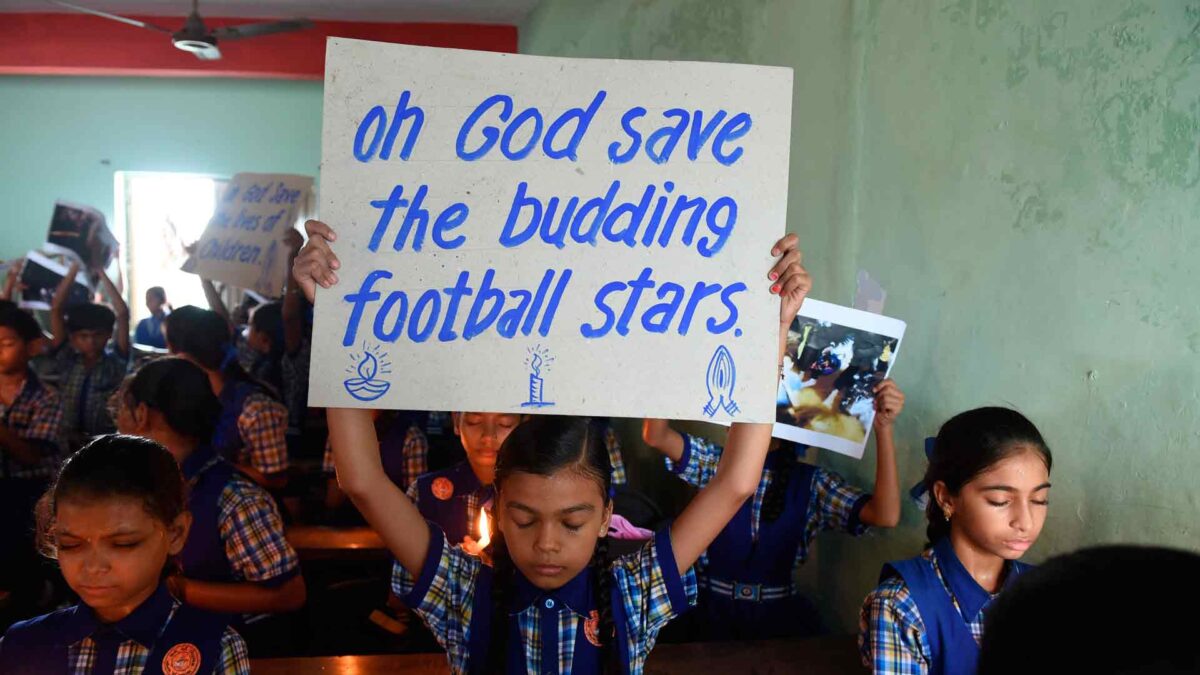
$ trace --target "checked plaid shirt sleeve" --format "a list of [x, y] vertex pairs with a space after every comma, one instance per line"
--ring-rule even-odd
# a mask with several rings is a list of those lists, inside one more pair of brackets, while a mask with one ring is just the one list
[[222, 492], [219, 503], [219, 533], [225, 544], [226, 553], [235, 574], [244, 580], [254, 582], [284, 581], [295, 575], [299, 567], [298, 555], [285, 538], [282, 519], [272, 498], [258, 485], [238, 476]]
[[237, 463], [248, 465], [265, 475], [276, 474], [287, 470], [288, 464], [286, 437], [288, 422], [288, 413], [285, 407], [264, 394], [256, 393], [247, 398], [237, 421], [238, 428], [245, 445], [239, 452]]
[[605, 444], [609, 455], [611, 468], [611, 483], [614, 485], [625, 485], [627, 482], [627, 474], [622, 455], [622, 447], [619, 438], [611, 425], [605, 426]]
[[406, 491], [415, 484], [418, 477], [428, 472], [428, 465], [429, 445], [426, 435], [417, 426], [410, 426], [406, 433], [403, 448], [403, 468], [399, 486]]
[[677, 463], [668, 458], [664, 458], [667, 468], [689, 484], [698, 488], [705, 487], [715, 474], [724, 448], [709, 440], [689, 434], [683, 434], [684, 442], [683, 454]]
[[635, 553], [619, 558], [613, 562], [614, 592], [619, 590], [625, 611], [627, 647], [630, 659], [628, 672], [635, 673], [641, 672], [662, 628], [670, 621], [695, 605], [697, 597], [697, 584], [694, 571], [690, 568], [680, 576], [671, 542], [669, 528], [663, 528], [654, 538]]
[[440, 529], [430, 523], [430, 537], [429, 550], [419, 578], [415, 578], [397, 563], [393, 565], [392, 591], [422, 618], [439, 643], [446, 651], [451, 670], [455, 673], [466, 673], [469, 669], [469, 642], [475, 590], [482, 564], [479, 559], [464, 552], [461, 547], [449, 545]]
[[915, 602], [902, 578], [894, 577], [884, 582], [866, 598], [860, 614], [859, 647], [864, 666], [870, 668], [874, 675], [928, 675], [931, 651], [925, 633], [925, 628]]
[[7, 408], [0, 403], [0, 419], [11, 431], [24, 440], [39, 445], [41, 452], [38, 463], [31, 466], [24, 465], [10, 458], [0, 464], [0, 476], [19, 478], [49, 478], [54, 476], [63, 457], [62, 434], [63, 410], [58, 394], [53, 390], [37, 382], [34, 375], [30, 374], [17, 398]]
[[869, 528], [858, 519], [861, 509], [870, 500], [871, 495], [846, 482], [843, 476], [817, 467], [813, 481], [812, 503], [817, 507], [809, 510], [816, 514], [816, 522], [809, 524], [821, 530], [841, 531], [857, 536], [866, 532]]
[[251, 671], [248, 649], [242, 637], [232, 628], [227, 628], [222, 638], [220, 659], [214, 670], [215, 675], [250, 675]]

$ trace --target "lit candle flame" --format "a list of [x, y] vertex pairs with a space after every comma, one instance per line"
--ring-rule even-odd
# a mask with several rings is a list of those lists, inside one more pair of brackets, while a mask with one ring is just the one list
[[481, 551], [489, 545], [491, 541], [489, 520], [486, 513], [486, 509], [481, 508], [479, 518], [479, 532], [478, 549]]

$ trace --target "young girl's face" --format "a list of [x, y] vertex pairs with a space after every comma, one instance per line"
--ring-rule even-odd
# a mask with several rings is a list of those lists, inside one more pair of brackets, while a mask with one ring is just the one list
[[57, 504], [52, 533], [62, 574], [70, 586], [103, 620], [111, 622], [124, 618], [155, 591], [168, 557], [182, 551], [190, 521], [185, 513], [173, 523], [165, 523], [149, 514], [140, 500], [127, 497], [107, 497], [95, 499], [64, 499]]
[[571, 469], [563, 469], [547, 477], [517, 471], [506, 478], [498, 493], [497, 526], [503, 533], [509, 554], [514, 564], [535, 587], [547, 590], [562, 587], [589, 564], [599, 537], [607, 532], [612, 510], [596, 479]]
[[494, 469], [499, 448], [512, 430], [519, 424], [521, 419], [519, 415], [490, 413], [463, 412], [454, 414], [453, 420], [455, 431], [459, 436], [470, 464], [474, 467], [490, 471]]
[[1000, 461], [966, 484], [957, 496], [947, 496], [939, 502], [950, 509], [952, 531], [956, 530], [976, 548], [1008, 560], [1019, 559], [1038, 538], [1046, 517], [1050, 487], [1048, 470], [1042, 457], [1034, 448], [1026, 446]]

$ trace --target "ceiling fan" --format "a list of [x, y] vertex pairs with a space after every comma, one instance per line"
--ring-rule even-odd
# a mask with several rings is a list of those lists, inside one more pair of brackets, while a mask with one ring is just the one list
[[306, 19], [295, 19], [226, 26], [208, 29], [199, 15], [197, 5], [199, 0], [193, 0], [192, 9], [182, 28], [176, 31], [146, 22], [117, 15], [59, 0], [48, 0], [48, 2], [77, 11], [168, 34], [176, 48], [192, 53], [200, 60], [216, 60], [222, 57], [217, 45], [219, 41], [227, 41], [306, 29], [313, 26], [312, 22]]

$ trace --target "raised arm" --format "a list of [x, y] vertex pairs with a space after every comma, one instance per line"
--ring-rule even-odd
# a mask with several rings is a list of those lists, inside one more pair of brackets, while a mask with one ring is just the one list
[[[379, 535], [402, 567], [415, 577], [420, 577], [430, 542], [429, 528], [417, 508], [387, 476], [383, 469], [376, 431], [370, 410], [330, 408], [327, 412], [330, 443], [333, 451], [339, 485]], [[341, 265], [328, 245], [337, 238], [333, 231], [322, 222], [309, 220], [305, 225], [309, 240], [294, 261], [293, 274], [296, 282], [309, 300], [313, 299], [317, 284], [329, 289], [338, 280], [332, 271]]]
[[174, 595], [183, 602], [197, 608], [220, 613], [284, 613], [300, 609], [306, 601], [306, 588], [304, 578], [296, 575], [276, 587], [249, 582], [223, 582], [192, 579], [176, 576], [168, 580]]
[[[210, 309], [224, 318], [228, 323], [230, 320], [230, 313], [214, 284], [212, 280], [198, 275], [200, 279], [203, 292]], [[194, 261], [198, 245], [198, 241], [184, 246], [184, 251], [190, 256], [189, 261]]]
[[231, 321], [230, 313], [225, 303], [216, 287], [211, 279], [201, 277], [200, 280], [205, 297], [210, 309], [219, 315], [227, 321]]
[[674, 462], [679, 462], [682, 458], [684, 447], [684, 438], [682, 434], [671, 428], [668, 420], [646, 418], [643, 422], [642, 438], [647, 445], [663, 454]]
[[51, 320], [51, 348], [59, 348], [68, 338], [65, 319], [65, 305], [70, 293], [71, 286], [74, 282], [79, 270], [78, 262], [72, 264], [68, 272], [63, 278], [57, 288], [51, 304], [50, 316]]
[[10, 301], [12, 301], [19, 284], [20, 277], [23, 270], [24, 262], [23, 257], [15, 260], [11, 263], [7, 273], [3, 289], [0, 293], [0, 299]]
[[[304, 330], [304, 304], [301, 290], [293, 275], [288, 275], [282, 307], [282, 313], [285, 353], [292, 355], [296, 354], [302, 346]], [[284, 240], [289, 250], [289, 267], [293, 265], [298, 254], [303, 244], [303, 238], [297, 230], [291, 228], [285, 235]]]
[[[736, 513], [744, 501], [753, 494], [760, 480], [772, 433], [772, 424], [734, 423], [730, 430], [724, 452], [715, 476], [697, 495], [673, 523], [670, 533], [677, 566], [681, 574], [691, 567]], [[779, 334], [777, 356], [774, 370], [777, 375], [785, 351], [788, 329], [811, 287], [811, 280], [804, 269], [796, 235], [790, 234], [779, 241], [772, 250], [772, 256], [779, 258], [768, 275], [772, 284], [770, 293], [780, 295]]]
[[130, 352], [130, 314], [128, 306], [115, 284], [103, 270], [96, 270], [105, 294], [112, 307], [116, 317], [116, 325], [114, 336], [117, 349], [122, 356], [128, 356]]
[[875, 485], [871, 498], [863, 507], [859, 517], [863, 523], [877, 527], [895, 527], [900, 521], [901, 505], [893, 430], [894, 423], [903, 408], [905, 396], [893, 380], [888, 379], [876, 386], [875, 391], [876, 414], [874, 419], [875, 443], [877, 452]]

